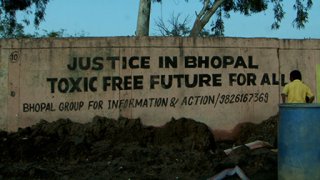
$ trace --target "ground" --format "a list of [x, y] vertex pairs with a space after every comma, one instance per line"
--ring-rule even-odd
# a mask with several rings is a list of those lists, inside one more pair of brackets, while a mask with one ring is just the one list
[[[133, 179], [209, 179], [226, 169], [238, 166], [251, 179], [277, 179], [277, 153], [269, 147], [251, 149], [243, 145], [258, 140], [265, 141], [276, 146], [278, 116], [274, 116], [259, 124], [245, 123], [238, 126], [239, 132], [237, 139], [217, 142], [210, 130], [206, 125], [195, 120], [183, 118], [179, 119], [173, 119], [161, 127], [144, 126], [139, 119], [132, 119], [120, 118], [116, 120], [103, 117], [95, 117], [91, 122], [84, 124], [76, 123], [68, 119], [61, 119], [54, 122], [48, 122], [44, 120], [33, 126], [20, 129], [12, 134], [5, 131], [0, 131], [0, 179]], [[241, 146], [227, 155], [224, 150], [236, 146]], [[240, 179], [236, 176], [231, 176], [224, 179]]]

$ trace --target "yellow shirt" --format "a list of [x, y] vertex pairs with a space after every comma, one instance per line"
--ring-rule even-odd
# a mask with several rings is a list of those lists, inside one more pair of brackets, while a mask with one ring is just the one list
[[286, 85], [285, 86], [282, 92], [282, 94], [283, 94], [287, 95], [288, 99], [287, 103], [306, 103], [306, 99], [305, 101], [306, 96], [310, 97], [314, 96], [313, 95], [310, 88], [301, 81], [296, 79], [297, 80], [295, 80], [291, 82]]

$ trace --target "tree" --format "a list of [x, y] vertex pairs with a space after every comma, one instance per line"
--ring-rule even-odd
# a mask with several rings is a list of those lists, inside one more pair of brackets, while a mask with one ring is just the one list
[[163, 20], [164, 19], [158, 19], [160, 20], [156, 21], [156, 26], [159, 30], [160, 34], [163, 36], [186, 36], [190, 34], [190, 29], [188, 26], [188, 22], [189, 20], [187, 16], [181, 23], [180, 23], [179, 19], [181, 15], [182, 14], [179, 14], [176, 16], [173, 14], [168, 22], [170, 27], [169, 28]]
[[[247, 16], [264, 11], [269, 8], [270, 5], [273, 5], [274, 18], [275, 20], [271, 27], [273, 29], [279, 29], [281, 21], [284, 17], [285, 13], [283, 9], [283, 0], [196, 0], [203, 4], [202, 8], [196, 15], [195, 21], [192, 26], [190, 33], [190, 36], [199, 36], [203, 32], [204, 28], [212, 18], [215, 13], [216, 15], [216, 21], [212, 25], [212, 31], [214, 35], [223, 36], [224, 28], [224, 24], [223, 20], [230, 17], [230, 12], [238, 12]], [[17, 23], [16, 18], [16, 11], [24, 11], [30, 14], [34, 13], [34, 20], [33, 24], [37, 27], [44, 19], [46, 6], [50, 0], [0, 0], [0, 27], [1, 33], [6, 33], [9, 37], [21, 33], [24, 27], [22, 23]], [[151, 2], [162, 2], [162, 0], [140, 0], [140, 4], [139, 8], [136, 35], [139, 36], [149, 36], [149, 29], [151, 9]], [[295, 0], [293, 7], [296, 12], [296, 16], [293, 21], [293, 26], [299, 29], [303, 28], [308, 21], [308, 13], [312, 6], [312, 0]], [[23, 22], [27, 25], [30, 23], [26, 18]], [[190, 0], [183, 0], [187, 2]]]
[[[138, 19], [137, 25], [136, 36], [149, 36], [150, 17], [151, 11], [151, 0], [140, 0], [139, 6]], [[160, 0], [152, 0], [152, 2], [156, 2], [160, 3], [162, 1]]]
[[[274, 18], [275, 20], [271, 27], [273, 29], [279, 29], [281, 21], [284, 17], [285, 13], [283, 9], [283, 0], [199, 0], [203, 5], [202, 9], [196, 14], [196, 18], [191, 29], [190, 36], [199, 36], [214, 14], [216, 14], [216, 21], [212, 25], [212, 30], [214, 35], [219, 36], [223, 36], [224, 28], [224, 24], [223, 17], [230, 18], [230, 12], [237, 12], [247, 16], [264, 11], [269, 8], [269, 5], [273, 5]], [[296, 16], [293, 22], [294, 27], [299, 29], [303, 28], [308, 21], [308, 13], [312, 6], [312, 0], [295, 0], [293, 7], [296, 12]], [[140, 10], [138, 16], [150, 16], [150, 14], [143, 14]], [[140, 4], [143, 1], [151, 1], [149, 0], [140, 0]], [[146, 12], [151, 12], [150, 9], [143, 11]], [[162, 2], [162, 0], [158, 0], [155, 2]], [[145, 25], [145, 27], [148, 28], [149, 24]], [[139, 35], [149, 35], [145, 33]]]
[[[15, 37], [21, 35], [23, 32], [24, 25], [22, 23], [18, 23], [16, 19], [16, 12], [19, 11], [24, 11], [28, 14], [34, 14], [34, 22], [33, 22], [36, 27], [40, 24], [40, 22], [44, 20], [46, 5], [48, 4], [49, 0], [1, 0], [0, 3], [0, 27], [1, 35], [5, 36], [6, 37]], [[30, 24], [29, 20], [25, 19], [24, 18], [23, 22], [26, 26]], [[32, 10], [32, 7], [34, 7], [34, 10]]]
[[56, 30], [50, 31], [42, 30], [43, 32], [39, 34], [38, 29], [32, 34], [26, 34], [24, 31], [24, 25], [29, 25], [30, 23], [28, 19], [24, 19], [22, 23], [17, 22], [16, 17], [16, 11], [24, 11], [28, 14], [34, 14], [34, 21], [33, 23], [37, 28], [44, 19], [45, 14], [46, 6], [49, 2], [49, 0], [0, 0], [0, 38], [20, 38], [31, 37], [35, 38], [48, 37], [83, 37], [89, 34], [83, 31], [73, 34], [74, 35], [67, 34], [65, 29]]
[[138, 19], [137, 25], [136, 36], [148, 36], [149, 34], [150, 17], [151, 11], [151, 0], [140, 0], [139, 8]]
[[24, 26], [22, 24], [18, 23], [16, 23], [14, 28], [11, 28], [11, 24], [10, 20], [6, 18], [2, 18], [0, 21], [0, 37], [2, 38], [6, 37], [7, 38], [11, 38], [20, 37], [24, 36]]
[[[190, 36], [197, 36], [202, 29], [209, 21], [213, 15], [213, 14], [217, 12], [217, 18], [212, 30], [217, 34], [223, 34], [224, 28], [222, 15], [225, 14], [226, 19], [230, 17], [229, 11], [239, 12], [244, 15], [249, 16], [255, 13], [259, 13], [268, 9], [268, 5], [273, 4], [274, 19], [275, 19], [274, 23], [271, 26], [272, 29], [279, 29], [281, 21], [284, 17], [285, 13], [283, 9], [283, 0], [217, 0], [213, 1], [209, 0], [203, 0], [203, 7], [201, 11], [197, 15], [191, 31]], [[312, 0], [296, 0], [293, 8], [296, 10], [297, 14], [293, 22], [294, 26], [299, 29], [303, 28], [308, 21], [308, 12], [312, 6]]]

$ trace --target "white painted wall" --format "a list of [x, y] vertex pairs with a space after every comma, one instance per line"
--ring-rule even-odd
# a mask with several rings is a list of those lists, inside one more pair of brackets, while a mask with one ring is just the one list
[[[205, 123], [214, 131], [230, 131], [238, 124], [244, 122], [258, 123], [278, 113], [278, 106], [283, 85], [289, 81], [289, 74], [292, 69], [300, 69], [304, 80], [316, 93], [316, 65], [320, 63], [320, 40], [243, 39], [245, 38], [160, 38], [113, 37], [109, 38], [34, 39], [13, 40], [1, 40], [0, 79], [0, 114], [0, 129], [14, 131], [19, 127], [25, 127], [36, 123], [41, 119], [52, 121], [62, 118], [68, 118], [77, 122], [88, 122], [95, 116], [104, 116], [116, 119], [120, 116], [131, 118], [140, 118], [144, 124], [149, 125], [160, 126], [174, 118], [187, 117]], [[80, 68], [78, 64], [75, 68], [73, 62], [84, 62], [84, 67]], [[168, 58], [173, 62], [166, 67], [162, 62], [169, 62]], [[173, 78], [171, 85], [163, 86], [168, 83], [169, 78]], [[90, 66], [87, 70], [87, 57], [90, 62]], [[164, 85], [160, 85], [164, 77]]]

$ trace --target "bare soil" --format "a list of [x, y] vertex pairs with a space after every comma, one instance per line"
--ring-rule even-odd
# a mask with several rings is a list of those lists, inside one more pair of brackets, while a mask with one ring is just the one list
[[[95, 117], [91, 122], [84, 124], [76, 123], [68, 119], [60, 119], [54, 122], [48, 122], [44, 120], [33, 126], [20, 129], [16, 132], [11, 133], [4, 131], [0, 131], [0, 179], [141, 179], [209, 179], [223, 170], [235, 167], [237, 164], [250, 179], [277, 179], [277, 153], [268, 148], [251, 149], [243, 145], [256, 140], [266, 141], [276, 146], [278, 115], [264, 121], [260, 124], [245, 123], [240, 125], [238, 136], [233, 140], [216, 142], [211, 130], [204, 124], [191, 119], [173, 119], [162, 127], [144, 126], [139, 119], [132, 119], [120, 118], [116, 120], [103, 117]], [[227, 155], [224, 150], [238, 145], [242, 146]], [[239, 179], [236, 175], [225, 179]]]

